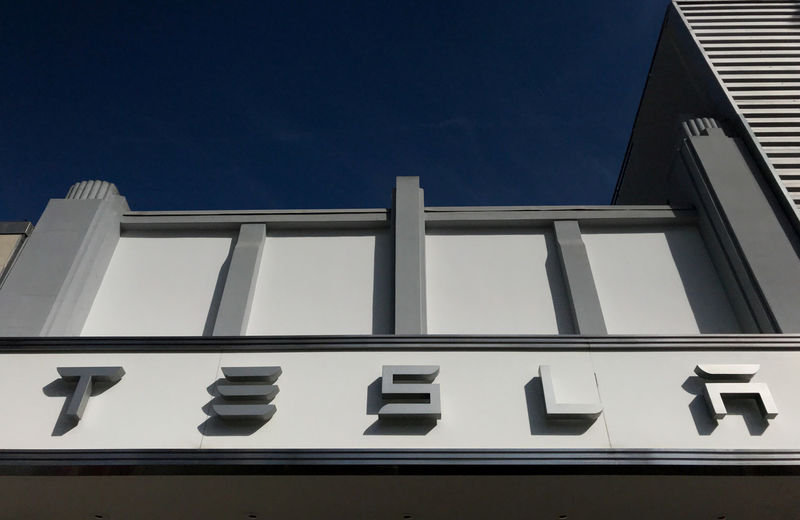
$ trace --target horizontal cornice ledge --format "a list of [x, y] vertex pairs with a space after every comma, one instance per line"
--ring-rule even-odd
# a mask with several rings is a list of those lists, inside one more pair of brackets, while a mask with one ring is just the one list
[[800, 450], [743, 450], [531, 449], [501, 450], [489, 449], [326, 449], [154, 449], [150, 450], [0, 450], [0, 474], [63, 475], [66, 467], [70, 474], [128, 474], [134, 466], [137, 474], [238, 473], [274, 474], [325, 473], [326, 469], [335, 473], [415, 473], [421, 470], [433, 474], [455, 471], [461, 474], [504, 474], [548, 472], [581, 473], [689, 474], [706, 473], [723, 474], [760, 473], [797, 474], [800, 470]]
[[436, 335], [414, 336], [410, 335], [364, 336], [274, 336], [194, 337], [6, 337], [0, 338], [0, 353], [54, 353], [177, 352], [284, 352], [391, 351], [800, 351], [800, 334], [727, 334], [723, 335], [648, 336], [644, 335], [607, 336], [549, 335], [482, 336]]

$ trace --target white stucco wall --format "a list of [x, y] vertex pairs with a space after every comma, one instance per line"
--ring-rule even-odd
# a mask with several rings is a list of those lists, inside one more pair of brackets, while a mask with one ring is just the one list
[[[431, 334], [571, 334], [574, 329], [554, 237], [550, 230], [435, 230], [428, 231], [425, 241], [427, 331]], [[391, 334], [393, 330], [393, 241], [389, 230], [269, 231], [257, 273], [247, 335]], [[723, 287], [698, 232], [690, 226], [584, 229], [583, 236], [609, 334], [679, 334], [739, 332], [740, 328]], [[83, 328], [82, 335], [202, 335], [211, 333], [224, 284], [234, 236], [209, 233], [180, 234], [151, 232], [124, 235], [119, 242]]]
[[694, 227], [679, 227], [645, 228], [583, 229], [583, 236], [608, 332], [612, 334], [682, 334], [739, 332], [740, 328], [732, 308], [700, 235]]
[[135, 336], [146, 335], [202, 335], [211, 333], [225, 277], [233, 236], [208, 233], [194, 233], [190, 236], [158, 233], [139, 233], [121, 236], [80, 335], [90, 336], [105, 335]]
[[267, 232], [247, 330], [248, 335], [376, 334], [389, 334], [393, 332], [393, 317], [392, 287], [393, 279], [392, 239], [387, 231], [346, 231], [332, 232], [319, 231], [315, 232]]
[[427, 315], [428, 332], [432, 334], [547, 334], [572, 333], [572, 323], [554, 239], [550, 232], [538, 231], [506, 231], [497, 232], [429, 230], [426, 237], [426, 253]]

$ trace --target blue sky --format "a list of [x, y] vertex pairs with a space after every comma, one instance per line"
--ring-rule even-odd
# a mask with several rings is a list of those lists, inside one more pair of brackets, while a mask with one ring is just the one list
[[665, 0], [568, 1], [564, 2], [200, 2], [76, 3], [6, 2], [0, 9], [0, 164], [0, 220], [36, 220], [49, 198], [62, 197], [77, 180], [100, 179], [115, 182], [134, 210], [388, 207], [395, 175], [420, 175], [428, 205], [532, 205], [607, 204], [612, 194], [667, 4]]

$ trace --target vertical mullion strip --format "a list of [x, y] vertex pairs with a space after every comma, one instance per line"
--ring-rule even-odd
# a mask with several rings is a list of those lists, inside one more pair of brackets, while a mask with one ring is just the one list
[[395, 267], [394, 326], [395, 334], [426, 334], [425, 260], [425, 232], [423, 191], [419, 186], [419, 177], [397, 177], [393, 202], [392, 217], [395, 245], [394, 251]]
[[603, 335], [607, 334], [605, 323], [590, 265], [587, 252], [581, 236], [581, 232], [577, 221], [573, 220], [554, 222], [554, 228], [561, 266], [569, 300], [576, 333], [583, 335]]
[[245, 334], [248, 322], [266, 234], [266, 224], [242, 224], [239, 233], [236, 244], [233, 250], [213, 332], [213, 336], [236, 336]]

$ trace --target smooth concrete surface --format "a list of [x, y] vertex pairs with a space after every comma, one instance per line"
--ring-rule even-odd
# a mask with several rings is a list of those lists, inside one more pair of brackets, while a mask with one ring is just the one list
[[730, 303], [699, 234], [693, 227], [644, 228], [585, 229], [583, 234], [607, 329], [609, 334], [681, 334], [738, 332], [740, 328]]
[[[586, 351], [578, 347], [570, 351], [377, 351], [173, 353], [0, 354], [0, 392], [13, 398], [0, 401], [0, 414], [4, 419], [0, 442], [2, 449], [178, 449], [509, 449], [796, 450], [800, 428], [800, 399], [795, 384], [800, 365], [800, 352], [752, 351]], [[224, 425], [211, 412], [222, 367], [279, 366], [283, 372], [276, 384], [281, 390], [271, 402], [278, 410], [266, 424]], [[381, 377], [383, 365], [438, 365], [442, 416], [438, 422], [384, 423], [377, 417], [381, 404]], [[759, 364], [760, 369], [751, 381], [767, 384], [780, 413], [766, 422], [752, 399], [725, 399], [728, 415], [717, 423], [713, 420], [703, 396], [703, 380], [693, 372], [698, 364]], [[64, 421], [64, 407], [72, 388], [61, 380], [56, 367], [85, 367], [122, 366], [126, 373], [120, 382], [90, 397], [80, 423], [71, 426]], [[543, 364], [552, 368], [555, 395], [559, 403], [601, 402], [603, 413], [594, 421], [553, 421], [546, 418], [539, 368]]]
[[555, 242], [551, 232], [502, 230], [494, 231], [474, 231], [437, 229], [428, 231], [426, 238], [426, 261], [428, 334], [552, 334], [573, 332], [571, 315]]
[[582, 240], [580, 227], [578, 222], [574, 220], [554, 221], [554, 231], [564, 280], [569, 300], [574, 329], [576, 333], [584, 335], [605, 335], [607, 331], [604, 320], [603, 315], [585, 245]]
[[[699, 233], [691, 226], [618, 226], [590, 227], [559, 244], [551, 230], [497, 228], [480, 230], [432, 229], [426, 235], [425, 288], [427, 329], [430, 334], [565, 334], [644, 333], [669, 334], [737, 332], [741, 329]], [[246, 224], [243, 229], [256, 230], [252, 237], [234, 242], [233, 232], [145, 231], [125, 233], [114, 251], [107, 270], [92, 272], [99, 286], [79, 335], [139, 336], [144, 335], [210, 335], [240, 335], [389, 334], [394, 332], [392, 237], [388, 230], [343, 230], [271, 231], [263, 237], [264, 225]], [[576, 328], [577, 309], [585, 323], [583, 329]], [[572, 285], [566, 284], [564, 269], [571, 268]], [[70, 291], [80, 293], [82, 288], [74, 284]]]
[[800, 238], [780, 208], [777, 199], [770, 192], [741, 140], [729, 138], [719, 132], [714, 132], [709, 135], [691, 137], [687, 142], [691, 152], [691, 159], [697, 169], [695, 175], [700, 176], [713, 197], [716, 208], [736, 245], [738, 253], [746, 264], [763, 299], [763, 304], [771, 315], [776, 332], [794, 333], [800, 331], [800, 291], [796, 291], [796, 282], [800, 277]]
[[775, 327], [756, 289], [755, 282], [747, 269], [745, 260], [737, 251], [733, 236], [728, 231], [706, 183], [702, 180], [691, 156], [688, 141], [681, 146], [679, 159], [674, 161], [671, 175], [677, 187], [687, 193], [698, 213], [697, 228], [702, 238], [739, 323], [743, 333], [766, 333], [775, 332]]
[[[129, 209], [126, 198], [106, 192], [92, 220], [84, 230], [79, 248], [75, 251], [72, 265], [65, 278], [41, 332], [42, 336], [75, 336], [79, 335], [89, 313], [94, 299], [99, 290], [102, 280], [116, 248], [120, 235], [120, 220], [123, 213]], [[61, 233], [62, 225], [69, 226], [82, 225], [72, 219], [76, 208], [94, 200], [61, 200], [59, 213], [52, 215], [45, 211], [48, 220], [56, 221], [47, 249], [37, 248], [32, 252], [39, 257], [54, 255], [60, 257], [64, 252], [56, 245], [65, 235]], [[58, 276], [58, 270], [43, 269], [36, 274], [46, 280], [52, 275]], [[36, 228], [40, 230], [44, 227], [40, 221]], [[69, 259], [69, 254], [65, 254], [63, 260]]]
[[308, 334], [392, 334], [392, 252], [391, 237], [388, 231], [344, 231], [267, 232], [247, 330], [247, 335]]
[[124, 197], [115, 196], [104, 200], [76, 200], [54, 199], [50, 200], [14, 266], [9, 272], [0, 292], [0, 329], [5, 336], [32, 336], [77, 335], [87, 315], [119, 238], [119, 223], [121, 215], [128, 207]]
[[125, 235], [120, 239], [80, 335], [138, 336], [143, 335], [209, 335], [212, 331], [227, 270], [233, 235], [203, 232], [187, 234], [147, 232]]
[[424, 334], [427, 330], [426, 318], [425, 273], [425, 235], [424, 192], [419, 188], [419, 177], [398, 177], [396, 188], [393, 195], [392, 226], [394, 233], [394, 334]]
[[240, 228], [231, 257], [223, 291], [213, 330], [213, 336], [234, 336], [243, 335], [247, 328], [265, 240], [266, 228], [265, 224], [243, 224]]

